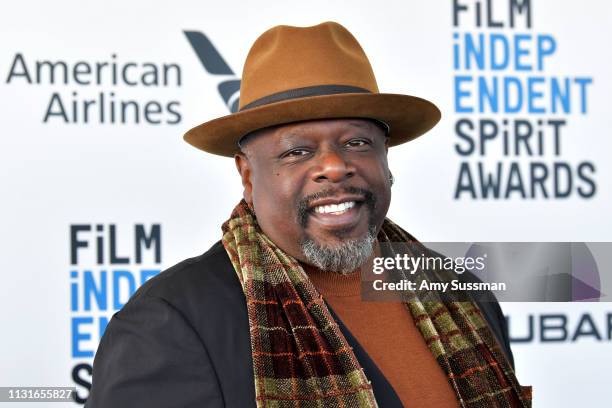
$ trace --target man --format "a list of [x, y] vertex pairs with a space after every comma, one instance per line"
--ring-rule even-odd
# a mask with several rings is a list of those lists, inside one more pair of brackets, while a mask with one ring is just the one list
[[411, 96], [379, 93], [368, 59], [354, 37], [340, 24], [326, 23], [306, 28], [277, 26], [257, 38], [246, 60], [241, 83], [240, 112], [199, 125], [184, 136], [189, 143], [205, 151], [234, 158], [244, 186], [244, 196], [222, 228], [223, 239], [204, 254], [178, 264], [146, 283], [109, 323], [97, 353], [88, 407], [320, 407], [449, 407], [530, 406], [529, 398], [514, 376], [504, 317], [496, 303], [424, 301], [415, 296], [405, 303], [361, 302], [359, 268], [368, 267], [385, 242], [415, 242], [413, 237], [385, 218], [390, 202], [393, 179], [387, 163], [387, 148], [413, 139], [435, 126], [441, 115], [431, 102]]

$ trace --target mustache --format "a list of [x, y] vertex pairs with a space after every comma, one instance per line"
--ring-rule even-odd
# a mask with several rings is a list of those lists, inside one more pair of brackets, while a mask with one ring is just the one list
[[351, 186], [343, 188], [329, 189], [325, 190], [305, 196], [297, 202], [298, 218], [299, 223], [303, 228], [307, 228], [308, 216], [310, 211], [311, 203], [316, 200], [335, 196], [341, 194], [359, 195], [363, 197], [363, 204], [367, 206], [371, 215], [376, 207], [376, 197], [372, 191], [358, 187]]

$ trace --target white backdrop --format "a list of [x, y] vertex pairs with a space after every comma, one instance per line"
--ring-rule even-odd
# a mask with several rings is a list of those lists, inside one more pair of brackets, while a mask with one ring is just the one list
[[[143, 270], [162, 270], [187, 257], [198, 255], [220, 238], [220, 226], [242, 194], [232, 160], [207, 155], [182, 142], [181, 135], [195, 124], [229, 113], [216, 87], [223, 81], [237, 79], [250, 44], [266, 29], [277, 24], [310, 25], [329, 20], [338, 21], [354, 33], [371, 59], [381, 91], [417, 95], [435, 102], [444, 114], [441, 123], [423, 138], [390, 150], [390, 165], [396, 180], [389, 217], [423, 241], [612, 241], [610, 161], [612, 119], [607, 98], [612, 89], [609, 72], [612, 50], [606, 42], [612, 35], [611, 6], [604, 2], [513, 1], [460, 1], [459, 24], [453, 25], [453, 1], [350, 1], [266, 2], [229, 2], [118, 2], [25, 1], [5, 3], [0, 18], [0, 266], [3, 280], [0, 286], [0, 386], [76, 386], [80, 397], [87, 398], [88, 369], [104, 322], [140, 282]], [[535, 407], [609, 406], [610, 366], [612, 362], [612, 305], [604, 303], [546, 304], [503, 304], [514, 338], [532, 337], [529, 341], [513, 343], [519, 381], [534, 386]], [[536, 128], [537, 121], [563, 120], [558, 155], [549, 149], [552, 135], [545, 135], [545, 153], [529, 155], [524, 145], [518, 155], [503, 156], [500, 136], [486, 146], [486, 154], [461, 156], [454, 145], [466, 148], [468, 142], [456, 134], [455, 126], [462, 118], [476, 124], [481, 120], [526, 120]], [[455, 197], [462, 162], [473, 168], [474, 185], [478, 185], [478, 162], [492, 170], [500, 163], [506, 172], [515, 161], [525, 186], [531, 186], [529, 166], [538, 161], [552, 174], [555, 162], [564, 163], [574, 181], [567, 197], [554, 196], [552, 178], [547, 179], [548, 198], [517, 192], [495, 199], [464, 192]], [[477, 80], [456, 87], [457, 76], [535, 79], [531, 113], [526, 98], [520, 112], [461, 112], [461, 108], [479, 101], [476, 95], [462, 96]], [[512, 43], [517, 35], [532, 36], [520, 43], [519, 65], [498, 70], [454, 68], [453, 45], [464, 45], [457, 37], [499, 34]], [[185, 34], [185, 30], [204, 33], [237, 76], [210, 73], [202, 65]], [[520, 69], [522, 65], [536, 63], [537, 35], [550, 35], [557, 47], [545, 57], [543, 69]], [[552, 113], [549, 80], [569, 81], [566, 112], [557, 99], [557, 113]], [[587, 315], [601, 336], [575, 334]], [[110, 101], [129, 104], [125, 121], [119, 112], [112, 124]], [[515, 28], [509, 27], [510, 5], [531, 4], [515, 15]], [[121, 70], [130, 62], [128, 80], [136, 85], [121, 80]], [[490, 19], [504, 27], [487, 25], [488, 3], [492, 4]], [[474, 13], [478, 3], [482, 10], [479, 28]], [[82, 112], [88, 100], [90, 108], [87, 123]], [[166, 85], [163, 80], [164, 64], [170, 67]], [[582, 178], [577, 167], [588, 162]], [[530, 13], [530, 27], [526, 26], [527, 7]], [[55, 64], [53, 82], [49, 62]], [[73, 102], [79, 113], [74, 121]], [[100, 84], [95, 78], [100, 64]]]

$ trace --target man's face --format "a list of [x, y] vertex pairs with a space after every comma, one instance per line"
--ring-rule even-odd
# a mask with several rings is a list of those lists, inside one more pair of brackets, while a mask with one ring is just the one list
[[[244, 188], [244, 198], [254, 210], [261, 229], [273, 242], [286, 252], [299, 260], [322, 267], [311, 258], [337, 253], [351, 257], [369, 247], [368, 258], [371, 253], [371, 246], [388, 210], [391, 195], [387, 157], [387, 142], [383, 130], [371, 121], [359, 119], [329, 119], [295, 123], [262, 130], [250, 135], [243, 145], [242, 152], [235, 157], [237, 167], [241, 175]], [[358, 265], [341, 265], [344, 261], [329, 261], [323, 269], [343, 269], [361, 266], [364, 260], [358, 259]]]

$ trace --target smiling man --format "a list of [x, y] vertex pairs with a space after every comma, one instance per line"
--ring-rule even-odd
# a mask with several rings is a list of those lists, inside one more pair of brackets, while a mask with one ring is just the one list
[[243, 183], [245, 200], [253, 206], [261, 228], [265, 234], [288, 254], [301, 261], [327, 271], [351, 273], [364, 264], [371, 256], [377, 232], [381, 227], [390, 203], [391, 174], [387, 165], [387, 134], [374, 122], [361, 119], [327, 119], [273, 127], [250, 134], [240, 143], [241, 151], [235, 158]]
[[515, 378], [505, 321], [497, 303], [445, 302], [414, 296], [404, 302], [364, 302], [361, 298], [360, 269], [370, 267], [374, 256], [381, 255], [381, 243], [403, 244], [417, 240], [387, 218], [393, 180], [387, 161], [387, 148], [412, 140], [432, 128], [441, 116], [434, 104], [413, 96], [379, 93], [368, 59], [355, 38], [340, 24], [326, 23], [311, 27], [275, 26], [258, 38], [247, 57], [242, 78], [239, 112], [204, 123], [186, 133], [185, 140], [203, 151], [234, 158], [243, 186], [243, 197], [222, 227], [222, 239], [203, 255], [180, 263], [146, 283], [109, 323], [95, 358], [92, 389], [87, 407], [449, 407], [529, 407], [531, 398]]

